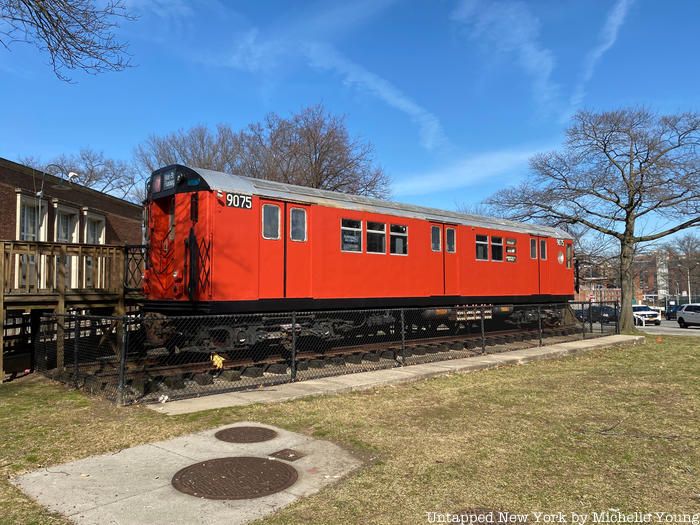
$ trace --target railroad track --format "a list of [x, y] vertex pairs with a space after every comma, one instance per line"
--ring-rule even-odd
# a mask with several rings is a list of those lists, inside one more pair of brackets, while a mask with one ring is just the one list
[[[386, 367], [435, 360], [444, 360], [471, 355], [508, 351], [504, 344], [539, 340], [540, 334], [537, 329], [511, 329], [488, 332], [484, 334], [478, 333], [407, 339], [403, 341], [387, 341], [348, 345], [317, 350], [301, 350], [296, 356], [296, 372], [301, 376], [314, 375], [314, 370], [328, 368], [346, 368], [351, 371], [359, 365], [366, 365], [369, 370], [383, 360]], [[211, 384], [214, 377], [226, 377], [228, 381], [238, 381], [242, 379], [267, 377], [273, 385], [275, 376], [288, 376], [291, 372], [291, 355], [279, 352], [264, 356], [224, 360], [222, 368], [216, 369], [210, 361], [182, 363], [162, 363], [162, 357], [149, 357], [128, 362], [126, 372], [128, 377], [137, 382], [174, 378], [193, 379], [202, 385]], [[115, 359], [91, 365], [81, 364], [81, 369], [104, 383], [115, 383], [118, 378], [118, 361]], [[542, 339], [579, 333], [580, 329], [576, 324], [562, 327], [542, 329]]]

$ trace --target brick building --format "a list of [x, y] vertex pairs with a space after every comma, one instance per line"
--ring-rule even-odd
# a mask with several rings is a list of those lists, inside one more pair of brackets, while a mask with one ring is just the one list
[[142, 222], [142, 211], [140, 206], [14, 162], [0, 158], [0, 240], [13, 240], [105, 244], [140, 244], [142, 240], [141, 226]]

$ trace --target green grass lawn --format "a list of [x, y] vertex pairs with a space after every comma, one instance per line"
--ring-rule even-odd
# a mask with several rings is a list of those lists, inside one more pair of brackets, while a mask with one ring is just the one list
[[583, 356], [427, 380], [416, 383], [344, 395], [170, 417], [138, 407], [120, 409], [37, 377], [0, 386], [0, 523], [66, 523], [61, 517], [49, 514], [13, 487], [7, 480], [18, 473], [240, 420], [256, 420], [337, 442], [365, 456], [368, 465], [345, 480], [262, 521], [266, 524], [427, 524], [426, 512], [454, 512], [474, 506], [519, 512], [542, 511], [589, 512], [617, 508], [624, 511], [700, 511], [700, 339], [690, 338], [647, 338], [647, 345], [591, 352]]

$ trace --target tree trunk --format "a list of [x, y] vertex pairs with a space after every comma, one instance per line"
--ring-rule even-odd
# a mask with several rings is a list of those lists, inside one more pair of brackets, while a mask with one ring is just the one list
[[635, 330], [632, 305], [634, 297], [634, 284], [632, 268], [634, 253], [634, 245], [630, 238], [621, 239], [620, 273], [621, 291], [620, 332], [624, 333], [628, 333]]

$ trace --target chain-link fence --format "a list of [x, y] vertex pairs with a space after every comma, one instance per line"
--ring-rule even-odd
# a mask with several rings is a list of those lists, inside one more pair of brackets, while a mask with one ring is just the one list
[[449, 308], [417, 308], [197, 316], [168, 316], [152, 313], [126, 315], [122, 317], [81, 315], [47, 316], [42, 318], [36, 339], [35, 360], [37, 370], [50, 377], [105, 397], [119, 404], [163, 401], [259, 387], [323, 377], [513, 350], [534, 346], [610, 334], [618, 332], [618, 303], [594, 303], [588, 302], [508, 306], [474, 305]]

